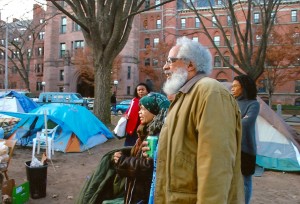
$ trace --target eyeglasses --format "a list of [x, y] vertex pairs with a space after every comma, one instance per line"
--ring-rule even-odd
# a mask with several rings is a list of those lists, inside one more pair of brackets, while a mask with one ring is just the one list
[[187, 58], [177, 58], [169, 57], [166, 62], [166, 64], [170, 65], [170, 64], [174, 63], [178, 60], [187, 60]]

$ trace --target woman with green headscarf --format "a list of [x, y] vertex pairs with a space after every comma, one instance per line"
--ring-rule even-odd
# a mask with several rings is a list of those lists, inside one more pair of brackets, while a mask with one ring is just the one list
[[124, 204], [131, 203], [148, 203], [149, 196], [152, 178], [153, 168], [153, 158], [144, 158], [142, 155], [142, 142], [147, 139], [148, 136], [158, 136], [161, 128], [163, 124], [164, 118], [170, 103], [166, 96], [159, 93], [152, 92], [145, 96], [140, 99], [140, 108], [139, 115], [141, 122], [137, 130], [138, 134], [138, 138], [136, 142], [131, 151], [130, 155], [126, 155], [122, 152], [116, 152], [113, 158], [116, 165], [117, 173], [121, 176], [126, 177], [126, 190], [124, 200]]

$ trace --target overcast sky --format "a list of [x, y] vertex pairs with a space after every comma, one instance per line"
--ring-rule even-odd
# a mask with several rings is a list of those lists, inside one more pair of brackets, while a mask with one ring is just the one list
[[33, 4], [40, 3], [45, 3], [45, 0], [0, 0], [0, 4], [1, 20], [6, 21], [8, 17], [8, 22], [11, 22], [13, 18], [26, 19], [32, 19], [32, 16]]

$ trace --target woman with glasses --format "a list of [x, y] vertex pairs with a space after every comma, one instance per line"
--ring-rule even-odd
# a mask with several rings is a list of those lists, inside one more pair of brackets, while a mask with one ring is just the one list
[[152, 92], [145, 96], [140, 99], [140, 108], [139, 115], [141, 123], [139, 126], [137, 131], [139, 136], [134, 146], [131, 150], [130, 155], [126, 155], [125, 152], [118, 152], [114, 153], [113, 159], [116, 164], [116, 169], [118, 174], [123, 177], [126, 177], [126, 190], [124, 200], [124, 204], [131, 203], [135, 204], [138, 203], [148, 203], [149, 196], [153, 170], [153, 158], [147, 158], [142, 156], [142, 143], [146, 140], [148, 136], [158, 136], [162, 127], [166, 113], [170, 103], [166, 96], [158, 93]]
[[255, 172], [256, 156], [256, 150], [255, 127], [255, 123], [260, 109], [258, 101], [256, 100], [257, 92], [256, 86], [254, 81], [250, 77], [246, 75], [235, 76], [233, 81], [231, 90], [232, 94], [236, 99], [240, 108], [241, 112], [242, 122], [242, 141], [241, 164], [241, 170], [243, 175], [244, 181], [245, 200], [245, 204], [249, 204], [250, 202], [252, 191], [252, 176]]
[[149, 87], [144, 83], [139, 83], [136, 87], [134, 91], [134, 96], [135, 96], [132, 100], [130, 105], [124, 116], [127, 118], [126, 133], [125, 139], [124, 146], [133, 146], [135, 143], [138, 137], [137, 134], [137, 128], [140, 123], [139, 116], [138, 117], [139, 107], [139, 99], [146, 95], [151, 91]]

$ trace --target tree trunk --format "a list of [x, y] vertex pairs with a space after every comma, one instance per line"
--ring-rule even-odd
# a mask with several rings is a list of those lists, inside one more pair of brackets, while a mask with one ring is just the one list
[[[99, 60], [95, 60], [95, 88], [94, 99], [95, 97], [94, 106], [94, 113], [105, 125], [110, 126], [111, 122], [110, 100], [111, 92], [110, 94], [111, 78], [112, 63], [106, 61], [101, 59]], [[97, 51], [94, 52], [95, 56], [97, 56]], [[95, 57], [95, 59], [96, 59], [100, 57]]]

